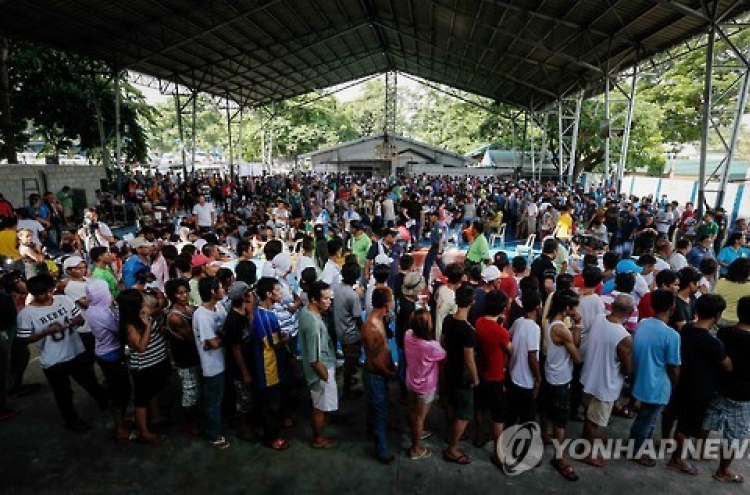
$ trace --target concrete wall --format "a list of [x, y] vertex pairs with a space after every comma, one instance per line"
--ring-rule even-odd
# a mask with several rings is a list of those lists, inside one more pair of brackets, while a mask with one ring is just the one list
[[[40, 194], [45, 192], [45, 177], [47, 190], [57, 193], [62, 187], [67, 185], [73, 189], [82, 189], [86, 191], [86, 199], [88, 206], [96, 203], [95, 190], [101, 188], [101, 179], [105, 179], [107, 175], [104, 166], [39, 165], [13, 165], [1, 164], [0, 169], [0, 193], [16, 207], [28, 205], [28, 197], [23, 197], [23, 179], [37, 179]], [[27, 180], [27, 187], [34, 182]], [[30, 194], [28, 189], [26, 195]]]

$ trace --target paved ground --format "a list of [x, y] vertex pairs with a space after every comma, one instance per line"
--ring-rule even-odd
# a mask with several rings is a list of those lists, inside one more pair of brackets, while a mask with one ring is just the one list
[[[270, 493], [274, 495], [346, 493], [400, 494], [511, 493], [543, 491], [553, 493], [678, 493], [747, 493], [749, 486], [727, 486], [714, 481], [710, 475], [716, 461], [699, 462], [700, 475], [691, 477], [666, 470], [663, 463], [649, 469], [624, 460], [611, 461], [605, 469], [597, 469], [575, 462], [574, 466], [581, 478], [577, 483], [569, 483], [552, 471], [548, 461], [552, 450], [547, 451], [542, 466], [516, 477], [505, 476], [489, 462], [491, 444], [480, 450], [465, 442], [464, 449], [475, 459], [472, 464], [463, 467], [447, 463], [440, 458], [444, 427], [443, 412], [439, 408], [432, 411], [428, 420], [429, 426], [439, 432], [426, 444], [436, 452], [430, 459], [413, 461], [405, 454], [408, 442], [402, 407], [397, 403], [395, 386], [392, 390], [390, 444], [398, 455], [395, 464], [384, 466], [374, 461], [372, 445], [364, 438], [364, 399], [345, 403], [328, 432], [340, 440], [339, 448], [328, 451], [312, 450], [307, 443], [310, 433], [305, 419], [310, 406], [303, 402], [296, 413], [299, 425], [287, 431], [293, 444], [288, 451], [277, 453], [259, 445], [241, 441], [228, 431], [232, 444], [228, 450], [216, 451], [201, 439], [188, 437], [179, 425], [167, 429], [168, 441], [157, 447], [136, 444], [116, 445], [110, 439], [110, 419], [108, 413], [101, 413], [81, 389], [75, 388], [76, 403], [82, 415], [93, 422], [93, 431], [76, 434], [63, 429], [49, 389], [35, 361], [27, 373], [27, 382], [44, 383], [36, 395], [11, 401], [20, 412], [14, 419], [0, 424], [0, 494], [79, 494], [98, 493], [117, 494]], [[629, 420], [615, 418], [610, 428], [611, 436], [626, 436], [629, 426]], [[736, 462], [735, 470], [750, 478], [750, 461]], [[570, 435], [580, 433], [580, 423], [571, 423]], [[174, 394], [174, 387], [166, 395]]]

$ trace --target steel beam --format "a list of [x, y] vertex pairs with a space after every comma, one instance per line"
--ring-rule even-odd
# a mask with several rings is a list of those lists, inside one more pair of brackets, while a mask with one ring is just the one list
[[706, 174], [707, 152], [709, 136], [713, 91], [713, 71], [714, 53], [716, 34], [716, 27], [712, 25], [709, 27], [706, 51], [702, 120], [700, 159], [697, 207], [698, 218], [701, 218], [703, 213], [706, 193]]
[[[628, 107], [621, 145], [621, 150], [617, 170], [617, 187], [618, 195], [621, 190], [621, 186], [625, 168], [627, 161], [628, 148], [633, 116], [636, 100], [636, 90], [638, 78], [638, 65], [633, 65], [630, 92], [628, 99]], [[618, 89], [622, 90], [618, 85]]]

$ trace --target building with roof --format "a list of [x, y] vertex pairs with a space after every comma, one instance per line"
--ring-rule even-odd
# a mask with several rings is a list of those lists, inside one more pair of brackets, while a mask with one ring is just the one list
[[383, 177], [399, 174], [416, 175], [424, 173], [441, 175], [444, 169], [449, 173], [452, 169], [465, 168], [469, 159], [452, 151], [402, 136], [380, 133], [302, 155], [302, 159], [308, 162], [311, 169], [317, 171], [362, 173]]

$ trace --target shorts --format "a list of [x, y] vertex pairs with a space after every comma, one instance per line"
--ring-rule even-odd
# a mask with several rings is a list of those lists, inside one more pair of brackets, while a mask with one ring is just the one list
[[448, 387], [447, 394], [448, 403], [457, 419], [464, 421], [469, 421], [473, 419], [474, 409], [474, 390], [471, 388], [465, 388], [458, 386], [454, 387]]
[[195, 407], [198, 403], [200, 395], [200, 386], [201, 372], [199, 366], [195, 366], [187, 368], [177, 368], [177, 373], [180, 380], [181, 388], [181, 406], [185, 408]]
[[582, 401], [586, 409], [586, 419], [597, 426], [601, 427], [605, 427], [608, 425], [614, 405], [614, 401], [602, 401], [590, 394], [584, 393]]
[[327, 368], [328, 376], [328, 381], [319, 380], [311, 386], [311, 396], [314, 409], [324, 412], [330, 412], [338, 410], [338, 394], [337, 385], [335, 379], [335, 367]]
[[475, 409], [489, 410], [493, 423], [505, 423], [507, 418], [508, 411], [506, 390], [503, 382], [493, 381], [482, 381], [474, 391]]
[[422, 394], [410, 389], [407, 389], [407, 398], [410, 404], [421, 404], [428, 405], [433, 403], [435, 399], [436, 395], [435, 393], [426, 394]]
[[703, 425], [703, 430], [714, 431], [723, 430], [723, 435], [724, 439], [732, 441], [741, 439], [747, 437], [750, 432], [750, 401], [744, 402], [735, 401], [722, 396], [717, 396], [710, 402]]
[[134, 407], [147, 407], [152, 399], [166, 386], [171, 370], [171, 366], [169, 360], [165, 360], [152, 366], [138, 370], [133, 370], [132, 372], [134, 395]]
[[570, 406], [571, 382], [560, 385], [553, 385], [545, 382], [542, 386], [544, 389], [544, 408], [550, 421], [551, 421], [554, 427], [563, 428], [567, 425], [570, 415]]
[[677, 421], [677, 431], [689, 437], [700, 438], [703, 422], [710, 404], [710, 400], [692, 400], [689, 398], [683, 398], [675, 397], [674, 417]]

